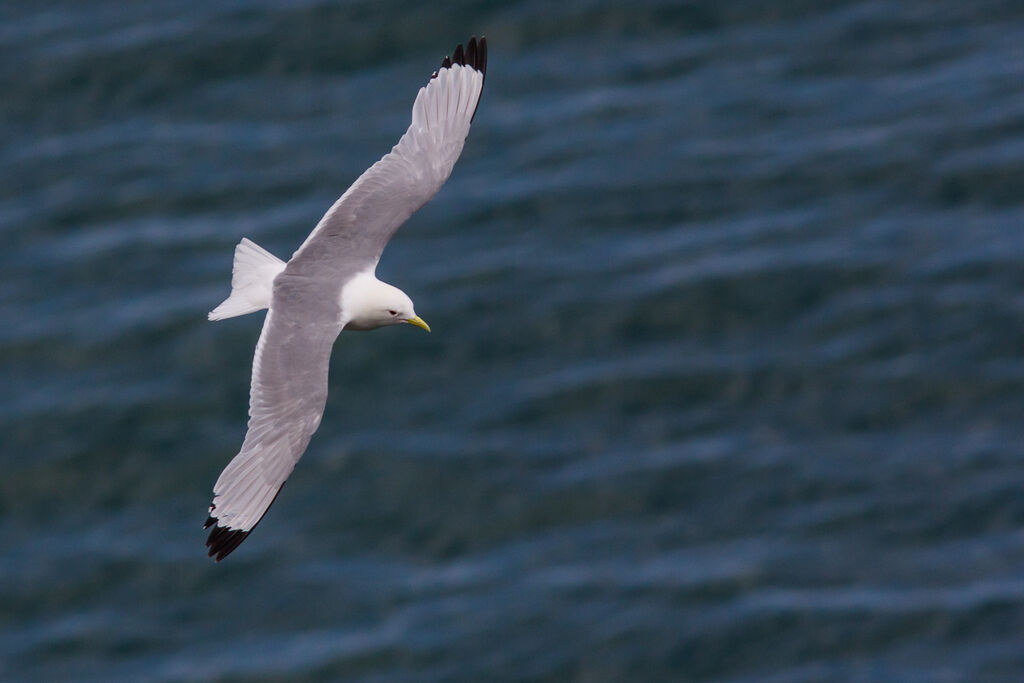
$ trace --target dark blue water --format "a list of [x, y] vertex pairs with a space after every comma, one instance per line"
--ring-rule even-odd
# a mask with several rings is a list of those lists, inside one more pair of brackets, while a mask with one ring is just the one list
[[[7, 2], [0, 11], [0, 672], [4, 680], [437, 680], [1019, 681], [1024, 672], [1024, 6], [1011, 0], [967, 2], [584, 3], [218, 2]], [[282, 256], [293, 252], [333, 200], [405, 131], [416, 91], [446, 52], [473, 33], [487, 33], [491, 49], [487, 87], [462, 159], [441, 194], [397, 234], [377, 272], [410, 293], [434, 334], [403, 327], [341, 336], [333, 356], [327, 414], [307, 453], [260, 528], [221, 565], [206, 559], [202, 527], [213, 482], [244, 436], [250, 365], [263, 314], [209, 324], [204, 315], [228, 294], [232, 246], [245, 235]]]

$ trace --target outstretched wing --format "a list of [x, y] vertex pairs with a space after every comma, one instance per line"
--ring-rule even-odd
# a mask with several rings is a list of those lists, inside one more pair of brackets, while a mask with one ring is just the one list
[[274, 303], [268, 312], [255, 352], [251, 385], [248, 430], [240, 451], [222, 472], [215, 485], [209, 516], [204, 528], [214, 527], [207, 540], [209, 555], [219, 561], [236, 549], [262, 518], [305, 450], [321, 419], [327, 396], [329, 360], [333, 343], [344, 325], [335, 304], [334, 312], [317, 310], [324, 305], [291, 285], [286, 278], [275, 286]]
[[461, 152], [481, 95], [487, 63], [487, 39], [472, 37], [465, 50], [459, 45], [451, 58], [446, 57], [426, 86], [420, 89], [413, 107], [411, 125], [393, 149], [361, 175], [327, 212], [287, 265], [287, 271], [306, 277], [335, 278], [376, 265], [383, 249], [394, 233], [410, 216], [436, 194], [449, 176]]

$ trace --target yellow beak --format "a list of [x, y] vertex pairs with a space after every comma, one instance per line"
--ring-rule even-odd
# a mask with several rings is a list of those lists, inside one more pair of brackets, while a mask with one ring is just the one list
[[414, 317], [405, 321], [407, 323], [421, 328], [425, 330], [429, 333], [431, 330], [429, 326], [423, 319], [418, 316]]

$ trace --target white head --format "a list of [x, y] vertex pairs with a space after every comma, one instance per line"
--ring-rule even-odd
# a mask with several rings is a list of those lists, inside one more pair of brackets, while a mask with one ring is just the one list
[[412, 301], [403, 291], [389, 284], [380, 281], [371, 273], [357, 275], [343, 287], [341, 294], [341, 305], [345, 315], [350, 319], [345, 329], [360, 330], [368, 330], [401, 323], [409, 323], [430, 331], [429, 326], [416, 315]]

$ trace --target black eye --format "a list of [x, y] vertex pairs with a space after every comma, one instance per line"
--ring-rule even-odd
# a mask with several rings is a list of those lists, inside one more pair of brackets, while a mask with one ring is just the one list
[[397, 311], [395, 310], [388, 310], [388, 313], [393, 316], [397, 315]]

